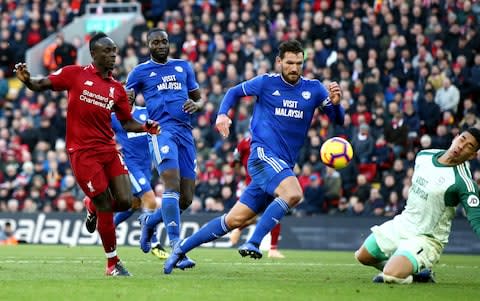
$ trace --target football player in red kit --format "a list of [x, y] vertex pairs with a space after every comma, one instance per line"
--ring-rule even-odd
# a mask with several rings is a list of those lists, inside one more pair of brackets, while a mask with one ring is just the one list
[[19, 63], [15, 65], [16, 77], [30, 89], [34, 91], [52, 90], [57, 91], [68, 91], [66, 146], [73, 172], [78, 183], [85, 193], [94, 202], [86, 204], [88, 212], [95, 212], [97, 228], [107, 257], [106, 276], [131, 276], [118, 258], [116, 250], [116, 235], [112, 212], [128, 210], [131, 206], [133, 197], [127, 168], [124, 163], [121, 155], [116, 148], [113, 131], [111, 125], [111, 113], [115, 112], [123, 127], [129, 132], [148, 132], [156, 135], [160, 130], [158, 123], [149, 120], [144, 126], [133, 119], [130, 110], [129, 99], [125, 90], [121, 83], [113, 79], [112, 74], [115, 64], [117, 48], [113, 40], [103, 33], [98, 33], [91, 38], [89, 43], [90, 51], [93, 61], [90, 65], [84, 66], [72, 65], [64, 67], [46, 77], [32, 78], [25, 63]]

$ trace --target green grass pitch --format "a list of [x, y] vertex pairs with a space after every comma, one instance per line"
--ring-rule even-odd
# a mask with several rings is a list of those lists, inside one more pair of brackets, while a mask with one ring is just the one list
[[415, 284], [406, 286], [377, 284], [370, 282], [377, 270], [357, 264], [353, 257], [353, 252], [337, 252], [282, 250], [288, 258], [274, 260], [265, 257], [259, 261], [240, 257], [235, 249], [213, 249], [199, 248], [188, 254], [198, 262], [194, 269], [184, 271], [176, 270], [170, 275], [163, 275], [163, 262], [148, 254], [143, 254], [138, 248], [120, 247], [118, 253], [133, 276], [129, 278], [112, 278], [103, 276], [105, 260], [101, 246], [85, 247], [23, 245], [0, 247], [0, 300], [56, 300], [127, 300], [131, 301], [144, 300], [185, 300], [189, 301], [200, 300], [387, 300], [427, 300], [431, 301], [448, 300], [479, 300], [480, 274], [480, 255], [444, 255], [435, 269], [438, 283], [434, 284]]

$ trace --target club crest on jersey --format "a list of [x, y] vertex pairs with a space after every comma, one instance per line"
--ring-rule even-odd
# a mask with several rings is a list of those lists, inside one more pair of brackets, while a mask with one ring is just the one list
[[161, 152], [161, 153], [165, 154], [169, 152], [169, 146], [167, 145], [163, 146], [162, 146], [160, 150]]
[[109, 97], [113, 98], [114, 96], [115, 87], [110, 87], [109, 92]]
[[302, 96], [305, 100], [309, 100], [311, 97], [311, 92], [309, 91], [304, 91], [302, 92]]
[[480, 202], [479, 198], [475, 195], [470, 195], [467, 200], [467, 204], [471, 207], [479, 207], [480, 203]]
[[437, 178], [435, 182], [437, 185], [441, 185], [445, 183], [445, 178], [443, 177], [439, 177], [441, 178]]
[[141, 114], [140, 113], [139, 118], [141, 121], [146, 121], [147, 119], [147, 118], [146, 114]]
[[180, 66], [176, 66], [175, 69], [177, 72], [183, 72], [183, 68]]
[[88, 189], [89, 189], [90, 192], [95, 192], [95, 190], [93, 186], [92, 181], [88, 181], [90, 182], [86, 182], [88, 183], [86, 184]]

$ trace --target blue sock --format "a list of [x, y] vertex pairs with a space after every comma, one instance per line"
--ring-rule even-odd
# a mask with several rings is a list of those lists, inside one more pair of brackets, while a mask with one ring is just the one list
[[134, 211], [133, 209], [128, 209], [130, 210], [115, 213], [114, 218], [114, 222], [115, 226], [119, 226], [118, 225], [126, 220], [133, 215]]
[[[163, 221], [165, 225], [169, 239], [171, 244], [175, 243], [179, 239], [180, 227], [180, 220], [179, 197], [179, 192], [171, 190], [167, 190], [163, 193], [162, 200], [162, 207], [161, 211], [162, 213]], [[147, 223], [150, 227], [150, 217]], [[156, 215], [158, 210], [153, 214]]]
[[186, 253], [196, 247], [204, 243], [212, 241], [223, 236], [230, 231], [226, 224], [225, 220], [226, 214], [221, 216], [213, 219], [196, 232], [191, 236], [182, 241], [180, 248], [182, 252]]
[[272, 201], [266, 209], [259, 221], [258, 221], [254, 232], [248, 242], [252, 243], [259, 246], [262, 240], [268, 232], [269, 232], [273, 229], [285, 215], [288, 212], [289, 208], [288, 204], [282, 199], [278, 197]]
[[152, 248], [157, 246], [158, 244], [159, 246], [158, 233], [157, 231], [158, 227], [155, 227], [155, 229], [151, 239], [151, 244]]
[[[149, 215], [146, 221], [146, 225], [149, 227], [155, 227], [160, 223], [163, 221], [163, 217], [162, 208], [158, 208]], [[143, 212], [147, 212], [146, 213], [150, 212], [150, 210], [143, 210]]]

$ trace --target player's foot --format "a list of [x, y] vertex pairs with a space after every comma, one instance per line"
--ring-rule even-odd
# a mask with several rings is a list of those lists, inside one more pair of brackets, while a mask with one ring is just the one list
[[170, 254], [160, 245], [158, 245], [156, 246], [151, 248], [151, 253], [156, 257], [162, 260], [166, 259], [168, 258]]
[[262, 254], [262, 253], [258, 247], [251, 243], [248, 242], [239, 247], [238, 251], [241, 256], [244, 257], [249, 256], [254, 259], [261, 259], [263, 255]]
[[183, 270], [195, 267], [196, 263], [196, 262], [185, 255], [176, 263], [175, 268], [177, 268]]
[[149, 214], [145, 213], [141, 215], [140, 215], [138, 219], [139, 222], [141, 226], [140, 249], [141, 248], [144, 253], [146, 253], [150, 252], [151, 248], [151, 239], [154, 233], [155, 228], [151, 227], [148, 227], [146, 223], [146, 218], [147, 220]]
[[169, 275], [172, 271], [182, 259], [186, 257], [182, 250], [180, 249], [180, 245], [181, 241], [179, 240], [172, 246], [172, 250], [170, 255], [167, 259], [164, 264], [164, 273]]
[[375, 276], [372, 280], [374, 283], [384, 283], [384, 280], [383, 273], [379, 273], [379, 274]]
[[241, 234], [241, 230], [237, 228], [232, 231], [231, 230], [230, 237], [230, 242], [232, 246], [236, 245], [238, 242], [240, 238]]
[[118, 261], [115, 265], [108, 267], [107, 268], [105, 274], [107, 276], [115, 276], [113, 277], [120, 276], [132, 276], [124, 266], [121, 261]]
[[93, 206], [92, 201], [90, 198], [86, 196], [83, 200], [86, 210], [87, 214], [85, 220], [85, 224], [86, 228], [89, 233], [94, 233], [96, 229], [97, 223], [97, 218], [96, 213], [92, 208]]
[[276, 249], [270, 249], [268, 253], [268, 257], [271, 258], [282, 259], [286, 257], [281, 253], [281, 252]]
[[434, 272], [430, 269], [424, 268], [426, 269], [422, 269], [419, 273], [413, 275], [413, 282], [428, 283], [436, 283], [435, 276]]

